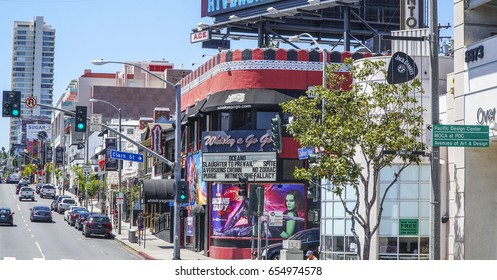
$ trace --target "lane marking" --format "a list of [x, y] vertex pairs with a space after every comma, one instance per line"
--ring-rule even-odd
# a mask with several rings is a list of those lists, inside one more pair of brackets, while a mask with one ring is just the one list
[[43, 258], [45, 258], [45, 255], [44, 255], [42, 250], [38, 243], [38, 242], [35, 241], [35, 243], [37, 246], [39, 250], [41, 255], [42, 255]]

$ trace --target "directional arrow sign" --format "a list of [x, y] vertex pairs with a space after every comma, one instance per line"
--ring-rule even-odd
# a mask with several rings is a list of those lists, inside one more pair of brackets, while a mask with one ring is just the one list
[[450, 125], [434, 124], [433, 127], [433, 146], [464, 147], [489, 147], [489, 126], [473, 125]]
[[139, 162], [143, 162], [144, 160], [143, 155], [117, 151], [115, 150], [111, 150], [110, 154], [113, 159], [125, 160]]

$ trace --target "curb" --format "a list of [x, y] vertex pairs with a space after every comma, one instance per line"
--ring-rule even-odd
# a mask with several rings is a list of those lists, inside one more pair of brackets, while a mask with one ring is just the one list
[[136, 249], [129, 245], [125, 242], [117, 238], [115, 238], [116, 242], [120, 243], [122, 245], [128, 249], [129, 250], [138, 255], [146, 260], [159, 260], [142, 251]]

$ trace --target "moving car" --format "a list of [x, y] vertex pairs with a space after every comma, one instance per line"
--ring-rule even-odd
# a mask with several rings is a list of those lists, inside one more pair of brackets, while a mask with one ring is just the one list
[[90, 237], [92, 235], [96, 235], [103, 236], [107, 238], [112, 238], [113, 236], [111, 232], [112, 230], [112, 225], [110, 220], [108, 216], [104, 214], [91, 214], [83, 224], [82, 234], [86, 237]]
[[29, 199], [32, 201], [36, 200], [35, 199], [35, 191], [30, 187], [22, 187], [19, 192], [19, 201], [21, 201], [24, 199]]
[[0, 207], [0, 224], [8, 224], [11, 226], [13, 226], [14, 225], [13, 220], [14, 211], [13, 213], [10, 209], [11, 208], [4, 207]]
[[18, 183], [16, 187], [16, 195], [18, 195], [21, 188], [24, 187], [28, 187], [30, 186], [26, 183]]
[[10, 174], [7, 178], [6, 183], [9, 184], [18, 184], [19, 182], [19, 175], [17, 174]]
[[[319, 228], [313, 228], [311, 229], [301, 230], [288, 238], [288, 240], [301, 240], [302, 259], [304, 259], [304, 253], [308, 251], [313, 251], [318, 250], [319, 246], [319, 241], [320, 237]], [[265, 259], [274, 260], [280, 260], [280, 252], [282, 249], [282, 243], [276, 243], [270, 245], [263, 249], [262, 255]]]
[[71, 198], [71, 196], [67, 195], [56, 195], [54, 199], [51, 204], [51, 210], [58, 212], [58, 205], [62, 200], [64, 198]]
[[67, 210], [69, 210], [70, 206], [76, 205], [76, 201], [72, 198], [63, 198], [59, 204], [58, 203], [57, 212], [60, 214], [65, 214], [63, 213]]
[[50, 207], [42, 205], [38, 206], [34, 206], [32, 209], [31, 207], [30, 221], [34, 222], [35, 221], [40, 221], [53, 222], [52, 215], [52, 211], [51, 213]]
[[55, 187], [52, 185], [48, 184], [44, 184], [40, 190], [40, 194], [39, 194], [41, 198], [47, 197], [54, 198], [55, 196]]

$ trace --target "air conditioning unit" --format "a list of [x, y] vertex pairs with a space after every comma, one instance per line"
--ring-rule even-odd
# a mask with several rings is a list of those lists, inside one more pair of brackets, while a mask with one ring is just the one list
[[301, 240], [283, 240], [282, 244], [282, 248], [285, 249], [290, 250], [294, 249], [295, 250], [300, 250], [301, 246]]

